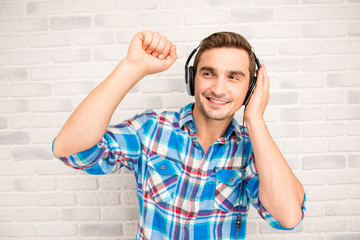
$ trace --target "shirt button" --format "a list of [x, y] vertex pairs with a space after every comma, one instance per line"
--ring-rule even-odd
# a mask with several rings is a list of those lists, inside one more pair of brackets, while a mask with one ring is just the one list
[[197, 200], [194, 198], [191, 200], [194, 202]]
[[234, 180], [233, 176], [230, 180], [232, 183]]
[[162, 167], [161, 165], [161, 169], [165, 170], [166, 168], [166, 166], [164, 164]]
[[186, 226], [188, 230], [189, 229], [190, 229], [191, 226], [189, 224]]
[[203, 170], [201, 169], [198, 170], [200, 171], [198, 172], [203, 173]]
[[197, 141], [195, 140], [192, 141], [193, 145], [197, 146], [195, 145], [197, 145]]

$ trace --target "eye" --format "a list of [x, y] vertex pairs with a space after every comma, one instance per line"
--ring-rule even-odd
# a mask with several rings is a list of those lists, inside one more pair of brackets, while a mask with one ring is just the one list
[[235, 75], [231, 75], [229, 78], [232, 80], [238, 81], [240, 79]]
[[208, 76], [206, 77], [212, 76], [212, 73], [210, 72], [203, 72], [203, 76]]

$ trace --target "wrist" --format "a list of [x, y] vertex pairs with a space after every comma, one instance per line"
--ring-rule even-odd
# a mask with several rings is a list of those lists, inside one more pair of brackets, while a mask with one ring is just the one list
[[138, 64], [126, 58], [122, 59], [118, 65], [117, 65], [116, 69], [120, 69], [124, 70], [128, 73], [131, 73], [137, 81], [135, 83], [143, 78], [148, 75], [145, 68], [140, 64]]

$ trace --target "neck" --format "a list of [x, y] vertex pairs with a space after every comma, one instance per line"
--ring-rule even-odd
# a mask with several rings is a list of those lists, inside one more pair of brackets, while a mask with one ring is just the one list
[[205, 152], [212, 143], [217, 139], [225, 134], [228, 127], [232, 120], [232, 117], [227, 118], [223, 120], [218, 120], [210, 119], [204, 116], [197, 107], [194, 107], [193, 112], [193, 117], [196, 127], [196, 136], [198, 140], [203, 148]]

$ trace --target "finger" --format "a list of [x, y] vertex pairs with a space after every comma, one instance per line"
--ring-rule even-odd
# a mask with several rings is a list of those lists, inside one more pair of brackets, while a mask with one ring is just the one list
[[160, 41], [161, 37], [159, 33], [156, 32], [152, 34], [152, 40], [150, 44], [146, 49], [146, 51], [148, 54], [152, 54], [152, 53], [157, 47]]
[[264, 89], [267, 90], [269, 89], [269, 79], [267, 71], [264, 65], [262, 65], [263, 71], [263, 81]]
[[171, 45], [172, 47], [172, 42], [168, 40], [167, 40], [164, 48], [162, 52], [160, 53], [159, 58], [159, 59], [163, 59], [167, 57], [170, 51]]
[[141, 32], [139, 36], [143, 43], [142, 45], [143, 49], [147, 49], [151, 42], [152, 42], [153, 34], [151, 31], [148, 30], [146, 31]]
[[171, 63], [171, 64], [176, 61], [178, 57], [176, 51], [176, 45], [172, 45], [170, 48], [169, 54], [166, 58], [166, 60], [170, 61]]
[[156, 57], [160, 55], [163, 51], [166, 45], [167, 40], [165, 36], [164, 35], [160, 35], [160, 40], [158, 45], [154, 51], [152, 53], [153, 56]]

